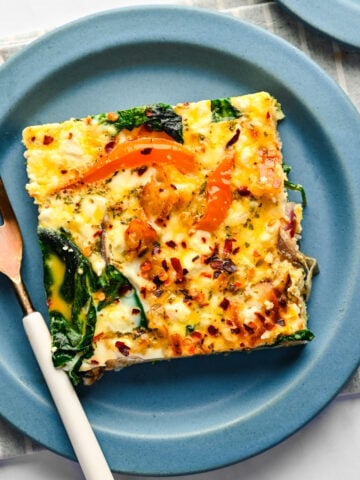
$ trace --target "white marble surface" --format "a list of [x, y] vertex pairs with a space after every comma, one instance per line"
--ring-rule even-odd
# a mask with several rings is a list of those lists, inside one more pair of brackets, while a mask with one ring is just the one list
[[[335, 400], [307, 425], [289, 439], [266, 452], [239, 464], [216, 471], [181, 477], [193, 480], [237, 479], [256, 480], [304, 480], [360, 480], [360, 396], [343, 396]], [[14, 0], [9, 2], [2, 0], [0, 4], [0, 39], [6, 37], [49, 29], [87, 14], [115, 7], [145, 3], [181, 3], [181, 1], [109, 0]], [[83, 476], [77, 464], [45, 450], [0, 461], [0, 480], [11, 480], [15, 478], [31, 480], [81, 480]], [[237, 7], [236, 0], [199, 0], [198, 4], [227, 8]], [[146, 477], [138, 477], [115, 474], [115, 480], [135, 480]], [[261, 0], [239, 0], [238, 4], [246, 5], [260, 4]], [[318, 60], [321, 65], [321, 51], [317, 49]], [[186, 0], [182, 3], [192, 3]]]

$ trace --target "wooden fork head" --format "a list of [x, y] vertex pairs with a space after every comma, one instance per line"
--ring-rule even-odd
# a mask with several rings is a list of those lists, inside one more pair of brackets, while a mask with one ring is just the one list
[[14, 211], [13, 210], [8, 197], [3, 183], [0, 176], [0, 212], [2, 219], [2, 224], [0, 227], [0, 271], [5, 274], [8, 278], [14, 282], [20, 282], [20, 272], [22, 257], [22, 240], [21, 235]]

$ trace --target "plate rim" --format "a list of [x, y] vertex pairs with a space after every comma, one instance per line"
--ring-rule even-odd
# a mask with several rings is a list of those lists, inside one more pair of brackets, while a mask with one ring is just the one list
[[[147, 16], [163, 14], [170, 15], [177, 11], [176, 15], [197, 15], [197, 18], [205, 18], [210, 21], [224, 22], [234, 28], [238, 28], [258, 38], [266, 38], [273, 46], [277, 46], [289, 56], [298, 58], [302, 67], [304, 63], [311, 71], [311, 76], [320, 77], [337, 96], [337, 101], [345, 105], [346, 112], [345, 116], [349, 115], [354, 118], [355, 126], [360, 131], [360, 119], [355, 108], [333, 80], [328, 77], [321, 69], [297, 49], [278, 37], [266, 31], [237, 19], [221, 13], [175, 5], [168, 6], [156, 5], [143, 7], [126, 7], [91, 15], [70, 23], [46, 34], [21, 51], [3, 65], [0, 70], [0, 86], [10, 68], [18, 68], [20, 62], [27, 61], [29, 53], [37, 55], [48, 45], [59, 37], [84, 25], [98, 21], [100, 17], [103, 21], [111, 16], [126, 15], [135, 17], [146, 12]], [[168, 475], [192, 473], [221, 467], [240, 460], [233, 458], [222, 463], [213, 464], [208, 467], [199, 464], [189, 472], [181, 471], [167, 472], [163, 471], [139, 472], [128, 472], [128, 473]], [[321, 406], [317, 405], [307, 419], [299, 428], [309, 421], [323, 408], [328, 404], [341, 387], [341, 385], [327, 397], [326, 402], [322, 401]], [[245, 459], [275, 445], [296, 431], [284, 433], [276, 442], [259, 449], [256, 453], [248, 454]], [[67, 451], [57, 452], [73, 459], [71, 452]], [[354, 359], [352, 372], [356, 367]], [[345, 377], [342, 384], [346, 383], [347, 377]], [[216, 48], [220, 48], [220, 44], [216, 43]], [[0, 125], [4, 116], [0, 116]], [[9, 108], [11, 109], [11, 102], [9, 101]], [[122, 469], [116, 470], [124, 473]], [[29, 432], [24, 431], [27, 436]]]
[[[307, 25], [324, 35], [338, 41], [345, 46], [353, 48], [360, 49], [360, 37], [358, 25], [359, 22], [356, 23], [356, 12], [346, 3], [347, 8], [344, 9], [342, 5], [336, 0], [331, 0], [331, 5], [327, 1], [324, 9], [325, 2], [319, 2], [314, 6], [315, 3], [307, 0], [299, 2], [295, 0], [277, 0], [288, 12], [296, 16], [298, 20], [304, 21]], [[336, 21], [332, 21], [332, 18], [336, 18]], [[328, 13], [331, 11], [331, 15]]]

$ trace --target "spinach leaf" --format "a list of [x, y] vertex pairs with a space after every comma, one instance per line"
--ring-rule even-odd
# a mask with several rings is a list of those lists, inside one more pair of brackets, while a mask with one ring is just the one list
[[187, 326], [186, 324], [185, 331], [185, 335], [187, 336], [191, 334], [195, 330], [195, 326], [193, 325], [188, 324]]
[[296, 184], [287, 180], [284, 181], [284, 186], [290, 190], [292, 190], [300, 192], [301, 196], [302, 202], [303, 207], [306, 207], [307, 203], [307, 199], [305, 190], [301, 184]]
[[[39, 228], [38, 235], [43, 256], [45, 287], [49, 305], [50, 326], [53, 348], [53, 362], [56, 367], [63, 367], [67, 372], [75, 385], [79, 383], [81, 376], [79, 370], [84, 359], [90, 358], [94, 351], [92, 343], [96, 325], [97, 312], [103, 308], [124, 296], [127, 292], [131, 292], [132, 296], [131, 300], [140, 311], [140, 323], [139, 328], [147, 328], [146, 316], [140, 301], [134, 289], [127, 279], [113, 265], [107, 265], [102, 275], [98, 277], [93, 270], [91, 264], [82, 254], [78, 248], [65, 232]], [[102, 301], [95, 300], [94, 292], [102, 292]], [[57, 261], [58, 263], [56, 278], [52, 273]]]
[[46, 280], [45, 284], [50, 290], [54, 280], [51, 275], [51, 269], [47, 261], [51, 253], [55, 254], [65, 265], [64, 279], [60, 289], [60, 293], [64, 300], [69, 303], [74, 302], [77, 310], [81, 309], [88, 297], [86, 294], [86, 284], [87, 282], [94, 291], [96, 282], [95, 277], [90, 264], [64, 231], [55, 231], [48, 229], [39, 228], [38, 235], [42, 252], [45, 262], [45, 272]]
[[[95, 329], [96, 319], [96, 311], [91, 294], [96, 288], [95, 275], [88, 261], [64, 232], [56, 232], [45, 229], [39, 229], [38, 234], [44, 261], [44, 271], [47, 278], [45, 282], [46, 293], [49, 300], [50, 327], [54, 349], [53, 358], [55, 366], [65, 366], [74, 384], [79, 383], [79, 377], [78, 370], [84, 358], [88, 358], [93, 354], [92, 340]], [[54, 278], [51, 274], [51, 264], [54, 260], [54, 256], [58, 258], [64, 266], [63, 278], [59, 280]], [[55, 298], [55, 307], [51, 306]]]
[[242, 113], [236, 108], [232, 105], [229, 98], [225, 98], [221, 99], [211, 100], [212, 121], [214, 122], [227, 121], [242, 117]]
[[289, 335], [280, 335], [277, 337], [275, 345], [279, 345], [284, 343], [295, 342], [303, 342], [312, 341], [314, 337], [314, 334], [308, 329], [301, 329], [303, 330], [299, 330], [293, 334]]
[[[284, 182], [284, 186], [290, 190], [299, 191], [301, 195], [303, 208], [304, 207], [306, 207], [307, 203], [307, 199], [305, 190], [301, 184], [296, 184], [286, 179]], [[283, 162], [282, 167], [284, 172], [287, 176], [289, 174], [291, 170], [291, 166], [288, 165], [284, 163]]]
[[[76, 386], [80, 380], [79, 369], [84, 358], [90, 358], [93, 352], [92, 341], [96, 320], [96, 309], [91, 301], [88, 309], [84, 314], [86, 317], [86, 322], [70, 321], [58, 311], [50, 311], [50, 327], [52, 335], [53, 355], [53, 362], [56, 367], [65, 367], [71, 379]], [[85, 328], [85, 331], [80, 330]]]
[[175, 140], [180, 143], [183, 143], [182, 117], [175, 113], [175, 112], [171, 106], [164, 104], [158, 104], [153, 106], [146, 110], [146, 115], [148, 118], [147, 122], [144, 123], [151, 128], [156, 131], [163, 131], [169, 135]]
[[110, 120], [106, 114], [101, 114], [92, 117], [101, 124], [113, 125], [115, 128], [117, 133], [123, 129], [131, 130], [142, 125], [144, 125], [151, 130], [158, 131], [163, 131], [172, 137], [176, 141], [183, 144], [183, 132], [182, 117], [175, 112], [172, 106], [162, 103], [152, 105], [132, 108], [127, 110], [117, 111], [114, 120]]
[[110, 265], [106, 265], [105, 269], [101, 276], [99, 277], [98, 282], [99, 288], [101, 288], [105, 296], [105, 298], [99, 302], [97, 307], [98, 311], [117, 300], [127, 292], [132, 290], [133, 288], [129, 282], [123, 274], [117, 270], [114, 266]]

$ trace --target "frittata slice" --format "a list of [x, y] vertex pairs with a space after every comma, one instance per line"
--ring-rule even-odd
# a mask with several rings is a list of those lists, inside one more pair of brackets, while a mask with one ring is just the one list
[[26, 188], [39, 208], [38, 233], [44, 261], [44, 282], [47, 295], [55, 365], [68, 371], [73, 381], [89, 383], [100, 377], [103, 371], [145, 361], [260, 348], [308, 341], [314, 337], [307, 327], [306, 303], [316, 262], [300, 252], [298, 242], [301, 232], [302, 204], [288, 201], [287, 193], [288, 181], [282, 158], [277, 122], [284, 117], [278, 102], [266, 91], [237, 97], [182, 103], [175, 106], [156, 104], [50, 124], [27, 127], [23, 133], [29, 182]]

